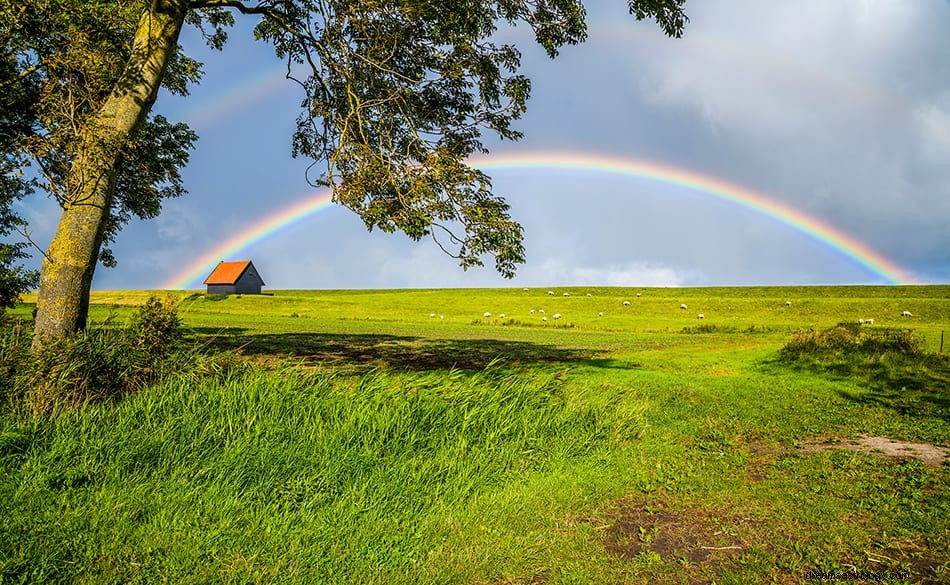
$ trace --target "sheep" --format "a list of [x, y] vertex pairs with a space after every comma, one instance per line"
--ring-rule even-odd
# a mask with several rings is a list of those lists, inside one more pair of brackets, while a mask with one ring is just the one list
[[592, 294], [590, 293], [586, 293], [586, 297], [592, 297]]
[[559, 313], [556, 313], [551, 317], [556, 320], [561, 318], [563, 316]]
[[542, 322], [546, 322], [547, 321], [547, 317], [542, 317], [541, 320]]
[[527, 292], [530, 290], [526, 287], [522, 289], [524, 293], [525, 292]]
[[563, 295], [565, 297], [567, 297], [571, 295], [567, 292], [564, 292]]
[[872, 318], [869, 318], [865, 319], [865, 324], [868, 325], [873, 325], [874, 323], [874, 319]]
[[503, 313], [501, 314], [499, 314], [499, 318], [503, 319], [507, 316]]
[[538, 313], [543, 315], [544, 313], [545, 315], [545, 311], [543, 309], [539, 309], [538, 312]]
[[554, 291], [549, 290], [548, 292], [547, 290], [547, 294], [550, 296], [553, 296], [555, 294]]
[[630, 306], [630, 302], [626, 300], [624, 300], [622, 304], [622, 306], [626, 307]]
[[688, 309], [688, 306], [685, 304], [681, 304], [680, 307], [680, 309], [684, 310]]
[[430, 313], [429, 316], [430, 318], [434, 318], [436, 315], [434, 313]]
[[860, 325], [864, 325], [865, 321], [863, 318], [859, 318], [857, 322]]
[[529, 312], [529, 314], [534, 315], [536, 311], [534, 310], [536, 309], [531, 309]]
[[696, 318], [701, 320], [704, 319], [704, 315], [703, 313], [699, 313]]
[[913, 317], [913, 315], [910, 311], [906, 311], [906, 310], [901, 313], [901, 317]]
[[491, 318], [492, 316], [493, 315], [489, 312], [485, 312], [483, 315], [483, 318]]
[[603, 317], [604, 315], [605, 314], [601, 311], [602, 312], [598, 312], [598, 317]]
[[641, 292], [637, 292], [636, 295], [637, 299], [638, 298], [642, 296], [642, 293]]
[[792, 302], [789, 300], [788, 299], [785, 303], [785, 306], [788, 307], [792, 306]]

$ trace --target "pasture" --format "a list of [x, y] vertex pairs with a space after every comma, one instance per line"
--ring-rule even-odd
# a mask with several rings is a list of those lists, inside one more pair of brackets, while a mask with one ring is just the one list
[[[0, 413], [0, 583], [66, 582], [87, 583], [800, 583], [836, 574], [894, 583], [950, 582], [950, 468], [943, 459], [950, 444], [950, 347], [940, 348], [942, 331], [950, 335], [950, 286], [919, 287], [573, 288], [320, 291], [276, 291], [268, 295], [222, 297], [175, 291], [188, 345], [203, 353], [231, 355], [236, 366], [203, 378], [186, 372], [115, 402], [92, 404], [48, 418], [12, 411]], [[910, 328], [923, 341], [921, 354], [833, 352], [791, 359], [781, 349], [801, 329], [819, 330], [873, 318], [857, 331], [872, 336]], [[156, 291], [93, 292], [91, 320], [118, 322]], [[11, 313], [26, 318], [32, 307], [27, 301]]]

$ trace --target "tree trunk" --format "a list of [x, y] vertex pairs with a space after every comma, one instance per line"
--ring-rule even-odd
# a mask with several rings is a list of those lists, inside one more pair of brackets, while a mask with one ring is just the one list
[[188, 0], [151, 0], [138, 22], [129, 60], [115, 87], [98, 112], [92, 116], [79, 137], [75, 157], [71, 165], [61, 219], [42, 265], [33, 346], [37, 348], [45, 337], [62, 337], [86, 327], [90, 289], [102, 242], [105, 224], [113, 203], [116, 171], [131, 137], [146, 118], [155, 100], [167, 65], [175, 50], [188, 7]]

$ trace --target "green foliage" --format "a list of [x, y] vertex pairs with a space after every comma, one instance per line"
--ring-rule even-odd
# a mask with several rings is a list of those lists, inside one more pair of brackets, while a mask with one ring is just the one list
[[127, 327], [115, 327], [111, 321], [67, 337], [51, 339], [31, 352], [20, 325], [5, 328], [0, 346], [0, 379], [8, 384], [10, 396], [5, 397], [8, 404], [21, 404], [33, 412], [49, 414], [88, 403], [117, 398], [130, 394], [165, 376], [172, 374], [175, 368], [186, 364], [183, 359], [171, 360], [175, 343], [180, 337], [181, 320], [171, 299], [163, 303], [153, 296], [134, 312]]
[[[0, 135], [0, 152], [7, 154], [11, 173], [5, 178], [21, 191], [39, 188], [65, 206], [76, 203], [92, 169], [74, 169], [80, 145], [98, 132], [94, 120], [112, 91], [126, 90], [118, 82], [129, 60], [135, 29], [145, 2], [88, 2], [69, 0], [16, 2], [0, 0], [0, 13], [4, 26], [0, 39]], [[171, 124], [162, 116], [148, 117], [134, 133], [112, 147], [123, 152], [115, 171], [115, 200], [103, 231], [103, 243], [107, 245], [132, 215], [147, 219], [158, 215], [162, 199], [184, 194], [179, 169], [185, 165], [196, 136], [183, 124]], [[178, 51], [170, 60], [163, 79], [164, 87], [173, 93], [187, 94], [187, 85], [200, 79], [200, 64]], [[107, 267], [116, 264], [108, 248], [101, 250], [100, 258]]]
[[923, 339], [911, 329], [885, 329], [881, 330], [864, 328], [857, 324], [842, 323], [820, 332], [810, 329], [799, 329], [781, 350], [785, 356], [796, 357], [807, 355], [836, 354], [841, 355], [852, 354], [869, 355], [890, 352], [907, 355], [920, 355], [923, 345]]

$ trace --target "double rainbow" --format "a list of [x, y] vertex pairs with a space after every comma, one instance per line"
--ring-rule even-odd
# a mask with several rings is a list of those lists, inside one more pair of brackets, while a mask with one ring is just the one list
[[[775, 220], [810, 237], [832, 251], [850, 259], [889, 284], [919, 284], [917, 280], [900, 266], [853, 237], [816, 218], [754, 191], [722, 179], [639, 158], [624, 158], [600, 154], [543, 151], [504, 154], [481, 157], [470, 160], [471, 165], [485, 171], [510, 169], [515, 170], [558, 169], [590, 173], [604, 173], [653, 181], [694, 191], [757, 213]], [[304, 199], [278, 211], [247, 227], [201, 255], [161, 285], [165, 289], [180, 289], [198, 284], [220, 260], [234, 257], [237, 253], [290, 226], [333, 206], [330, 190], [320, 190]]]

